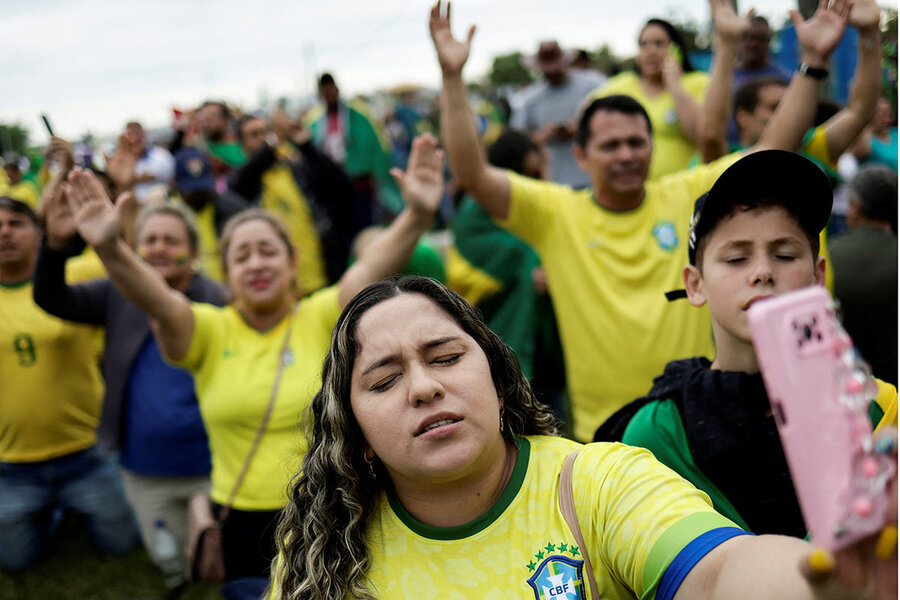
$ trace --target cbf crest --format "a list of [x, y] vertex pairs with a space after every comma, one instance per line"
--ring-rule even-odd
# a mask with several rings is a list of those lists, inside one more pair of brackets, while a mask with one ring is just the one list
[[582, 574], [583, 561], [559, 555], [550, 555], [539, 565], [531, 577], [527, 580], [534, 592], [536, 600], [585, 600], [586, 596]]

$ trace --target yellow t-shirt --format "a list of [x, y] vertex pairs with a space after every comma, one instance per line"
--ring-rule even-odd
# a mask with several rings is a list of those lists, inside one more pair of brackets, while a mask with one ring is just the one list
[[381, 495], [367, 533], [371, 564], [367, 574], [377, 598], [436, 599], [587, 598], [583, 555], [588, 554], [602, 599], [653, 598], [667, 567], [686, 545], [702, 534], [718, 528], [735, 528], [733, 523], [713, 510], [707, 496], [658, 462], [647, 451], [618, 444], [593, 444], [582, 447], [573, 472], [574, 504], [587, 548], [579, 547], [560, 510], [558, 496], [559, 474], [566, 456], [580, 446], [568, 440], [543, 436], [530, 436], [519, 440], [519, 456], [511, 479], [497, 503], [482, 516], [463, 526], [441, 528], [425, 525], [408, 514], [396, 498]]
[[96, 442], [95, 431], [99, 421], [103, 389], [103, 384], [92, 346], [95, 328], [58, 319], [41, 310], [33, 301], [31, 281], [14, 287], [0, 286], [0, 379], [3, 383], [3, 390], [0, 394], [0, 462], [29, 463], [52, 459], [93, 446]]
[[297, 252], [297, 272], [298, 282], [303, 295], [321, 288], [327, 284], [323, 254], [321, 244], [306, 197], [299, 188], [289, 167], [279, 163], [267, 170], [262, 177], [262, 193], [260, 201], [261, 207], [271, 212], [280, 218], [288, 228], [292, 241]]
[[649, 391], [653, 380], [670, 360], [694, 356], [715, 356], [708, 308], [695, 308], [685, 301], [667, 302], [664, 292], [683, 288], [681, 273], [687, 259], [688, 226], [695, 200], [709, 189], [721, 173], [740, 157], [736, 153], [689, 171], [683, 171], [645, 185], [645, 198], [639, 207], [627, 212], [612, 212], [597, 205], [590, 190], [575, 191], [568, 187], [509, 174], [511, 186], [511, 205], [509, 218], [501, 224], [530, 244], [538, 253], [546, 271], [567, 367], [567, 382], [573, 410], [575, 438], [590, 441], [597, 427], [618, 408]]
[[[685, 134], [678, 120], [674, 99], [671, 93], [666, 91], [652, 98], [646, 95], [640, 84], [639, 76], [634, 72], [629, 71], [617, 75], [589, 94], [588, 101], [607, 96], [620, 94], [630, 96], [639, 102], [647, 112], [653, 129], [653, 152], [649, 175], [649, 180], [655, 180], [661, 177], [687, 168], [691, 158], [697, 150], [696, 146]], [[705, 72], [695, 71], [681, 75], [681, 84], [685, 91], [699, 103], [703, 101], [710, 78]]]
[[[262, 333], [249, 326], [234, 306], [219, 307], [194, 302], [195, 329], [187, 355], [176, 364], [192, 372], [201, 413], [208, 434], [212, 461], [212, 499], [221, 504], [226, 503], [266, 410], [279, 361], [279, 355], [289, 321], [287, 317], [270, 330]], [[329, 347], [331, 331], [339, 315], [338, 286], [333, 286], [319, 291], [300, 302], [291, 331], [288, 362], [285, 366], [272, 415], [246, 476], [234, 501], [234, 507], [243, 510], [277, 510], [286, 503], [286, 485], [299, 468], [305, 449], [304, 433], [299, 426], [301, 416], [320, 386], [322, 363]]]

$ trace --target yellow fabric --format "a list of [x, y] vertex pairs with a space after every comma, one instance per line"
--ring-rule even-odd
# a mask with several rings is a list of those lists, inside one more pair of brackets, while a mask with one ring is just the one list
[[882, 418], [875, 429], [876, 433], [880, 432], [884, 427], [890, 427], [897, 428], [898, 422], [898, 395], [897, 388], [893, 385], [876, 378], [878, 390], [875, 401], [880, 407], [884, 413]]
[[447, 285], [462, 296], [471, 304], [475, 306], [484, 300], [494, 295], [503, 289], [503, 283], [470, 263], [460, 254], [456, 247], [451, 245], [446, 250], [445, 262], [447, 274]]
[[103, 385], [92, 347], [95, 328], [66, 321], [48, 315], [35, 304], [32, 297], [31, 282], [15, 287], [0, 287], [0, 380], [4, 384], [0, 396], [0, 462], [34, 462], [47, 460], [87, 448], [95, 444], [102, 399]]
[[575, 191], [567, 187], [510, 174], [511, 204], [509, 218], [501, 224], [530, 244], [538, 253], [546, 271], [566, 361], [568, 388], [572, 402], [576, 439], [591, 440], [597, 427], [618, 408], [647, 392], [668, 361], [693, 356], [715, 357], [708, 308], [694, 308], [686, 301], [667, 302], [664, 292], [683, 288], [681, 272], [687, 261], [688, 226], [694, 202], [740, 155], [732, 154], [706, 165], [645, 184], [645, 198], [638, 208], [625, 212], [609, 212], [594, 201], [590, 190]]
[[271, 212], [280, 218], [288, 228], [293, 243], [297, 252], [297, 275], [300, 288], [304, 294], [320, 289], [327, 284], [321, 242], [315, 227], [307, 199], [298, 186], [289, 165], [278, 163], [265, 172], [262, 179], [261, 207]]
[[836, 158], [831, 157], [828, 149], [825, 125], [820, 125], [814, 129], [810, 138], [800, 152], [805, 154], [819, 161], [834, 170], [838, 167]]
[[103, 264], [98, 257], [92, 247], [88, 246], [81, 255], [71, 258], [66, 261], [65, 274], [66, 282], [69, 284], [78, 283], [107, 277], [107, 273]]
[[226, 283], [219, 255], [219, 240], [215, 226], [215, 208], [213, 202], [207, 202], [200, 211], [195, 213], [199, 239], [199, 251], [197, 261], [197, 269], [209, 278], [221, 283]]
[[5, 181], [0, 182], [0, 196], [6, 196], [25, 203], [33, 209], [36, 209], [40, 199], [40, 192], [33, 182], [24, 179], [15, 185], [9, 185], [8, 179], [4, 177]]
[[[503, 513], [486, 523], [476, 522], [456, 528], [430, 528], [435, 534], [410, 529], [381, 494], [368, 531], [371, 566], [367, 574], [377, 598], [436, 599], [536, 599], [536, 593], [528, 582], [544, 562], [560, 556], [582, 564], [582, 552], [588, 551], [602, 599], [652, 598], [660, 578], [677, 552], [701, 534], [718, 527], [735, 527], [730, 521], [714, 512], [707, 496], [656, 461], [648, 451], [617, 444], [592, 444], [582, 448], [573, 471], [576, 510], [587, 548], [579, 548], [558, 506], [559, 473], [566, 455], [578, 446], [573, 442], [559, 438], [530, 436], [531, 453], [524, 481]], [[557, 581], [575, 586], [571, 579], [564, 577]]]
[[[208, 434], [212, 459], [212, 499], [219, 503], [226, 502], [263, 417], [270, 396], [289, 319], [285, 319], [268, 331], [260, 332], [250, 327], [234, 306], [219, 307], [196, 302], [192, 307], [195, 319], [195, 331], [187, 354], [177, 365], [193, 372], [200, 411]], [[273, 413], [250, 468], [234, 502], [234, 507], [243, 510], [277, 510], [286, 504], [286, 487], [290, 478], [299, 468], [305, 449], [304, 433], [298, 425], [301, 416], [319, 387], [322, 363], [329, 347], [331, 331], [339, 315], [338, 286], [331, 286], [301, 300], [292, 329], [289, 347], [292, 358], [284, 369]]]
[[[629, 71], [616, 75], [588, 95], [588, 102], [598, 98], [619, 94], [630, 96], [639, 102], [647, 112], [653, 129], [653, 154], [650, 167], [649, 180], [655, 180], [661, 177], [687, 168], [691, 158], [697, 150], [696, 145], [686, 136], [679, 123], [672, 94], [667, 90], [652, 98], [646, 94], [640, 84], [639, 76], [634, 72]], [[709, 81], [709, 74], [699, 71], [682, 74], [681, 84], [685, 91], [699, 103], [703, 101]]]

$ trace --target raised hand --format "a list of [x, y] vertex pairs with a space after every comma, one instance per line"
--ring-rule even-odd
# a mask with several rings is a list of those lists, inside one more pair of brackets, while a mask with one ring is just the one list
[[850, 25], [860, 30], [876, 30], [880, 22], [881, 10], [874, 0], [855, 0], [850, 10], [848, 20]]
[[116, 185], [121, 190], [126, 190], [132, 188], [135, 182], [135, 166], [141, 155], [141, 148], [139, 143], [125, 134], [119, 136], [117, 147], [112, 157], [105, 156], [107, 164], [107, 172]]
[[406, 172], [399, 169], [392, 169], [391, 173], [397, 182], [408, 207], [419, 216], [429, 218], [433, 217], [439, 207], [444, 188], [443, 177], [443, 151], [439, 149], [437, 139], [430, 134], [423, 134], [413, 140], [411, 152]]
[[71, 209], [65, 199], [63, 188], [64, 181], [53, 177], [44, 189], [40, 204], [40, 213], [45, 226], [45, 231], [49, 247], [56, 249], [63, 248], [71, 237], [78, 233]]
[[853, 0], [820, 0], [817, 10], [810, 20], [804, 21], [798, 10], [791, 10], [790, 15], [803, 51], [803, 59], [813, 67], [824, 67], [828, 59], [841, 40], [845, 29]]
[[737, 41], [748, 29], [754, 12], [752, 8], [744, 17], [740, 17], [736, 12], [729, 0], [709, 0], [710, 9], [715, 31], [718, 37], [728, 40]]
[[438, 1], [431, 9], [429, 25], [431, 35], [442, 71], [445, 75], [460, 74], [463, 67], [468, 59], [471, 43], [476, 29], [475, 25], [470, 26], [466, 40], [460, 41], [453, 38], [451, 30], [451, 5], [448, 0], [444, 11], [442, 0]]
[[664, 85], [667, 89], [671, 90], [675, 87], [680, 85], [681, 77], [683, 73], [680, 62], [673, 56], [669, 55], [665, 57], [662, 68], [662, 77]]
[[70, 172], [64, 188], [66, 197], [79, 233], [89, 245], [96, 247], [115, 242], [122, 230], [122, 213], [132, 196], [130, 192], [120, 195], [114, 206], [99, 180], [89, 171], [76, 168]]

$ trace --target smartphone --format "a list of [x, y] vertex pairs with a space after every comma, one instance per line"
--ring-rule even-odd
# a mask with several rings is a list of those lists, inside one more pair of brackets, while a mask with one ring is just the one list
[[883, 529], [889, 500], [887, 485], [894, 471], [893, 461], [873, 450], [872, 426], [868, 416], [868, 407], [878, 390], [868, 368], [854, 349], [852, 341], [839, 322], [835, 306], [822, 286], [813, 286], [753, 303], [748, 311], [750, 334], [803, 516], [814, 544], [834, 552]]

